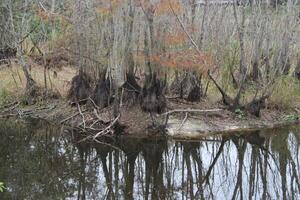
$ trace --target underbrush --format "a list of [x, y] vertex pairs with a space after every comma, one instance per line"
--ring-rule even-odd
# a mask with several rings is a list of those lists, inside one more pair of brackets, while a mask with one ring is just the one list
[[293, 77], [287, 76], [285, 76], [278, 80], [276, 87], [272, 94], [272, 95], [269, 100], [268, 106], [271, 108], [282, 110], [291, 110], [296, 108], [300, 108], [300, 81], [296, 79]]
[[0, 106], [3, 105], [10, 103], [13, 99], [12, 95], [5, 89], [1, 89], [0, 92]]

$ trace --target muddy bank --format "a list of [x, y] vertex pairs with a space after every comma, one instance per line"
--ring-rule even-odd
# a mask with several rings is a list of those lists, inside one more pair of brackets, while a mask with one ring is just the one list
[[51, 123], [67, 126], [88, 133], [102, 132], [100, 130], [107, 130], [101, 133], [110, 135], [115, 134], [116, 122], [118, 122], [118, 131], [122, 134], [134, 136], [141, 136], [166, 135], [175, 138], [195, 138], [204, 136], [210, 134], [225, 132], [246, 131], [251, 130], [273, 128], [291, 124], [298, 123], [299, 119], [291, 119], [286, 116], [297, 116], [296, 112], [292, 113], [282, 112], [275, 110], [263, 109], [260, 118], [255, 117], [238, 113], [233, 113], [217, 105], [205, 106], [205, 103], [195, 104], [188, 104], [169, 101], [169, 112], [154, 116], [154, 125], [148, 113], [142, 112], [139, 106], [122, 107], [120, 116], [117, 119], [113, 117], [112, 107], [110, 107], [97, 111], [90, 109], [85, 106], [78, 107], [69, 105], [66, 101], [60, 100], [52, 100], [42, 104], [22, 107], [16, 102], [0, 109], [0, 118], [4, 119], [6, 118], [15, 117], [23, 119], [32, 118], [36, 118], [43, 119]]

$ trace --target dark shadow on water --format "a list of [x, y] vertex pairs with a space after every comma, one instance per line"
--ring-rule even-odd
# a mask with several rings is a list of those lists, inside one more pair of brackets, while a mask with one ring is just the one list
[[18, 123], [10, 121], [1, 121], [0, 126], [0, 182], [4, 182], [7, 189], [4, 193], [0, 193], [0, 199], [8, 200], [31, 199], [76, 199], [80, 200], [88, 199], [202, 199], [300, 199], [300, 148], [300, 127], [295, 126], [274, 130], [257, 131], [245, 134], [239, 133], [228, 135], [218, 135], [191, 141], [176, 141], [163, 138], [154, 138], [150, 139], [122, 137], [114, 138], [105, 138], [99, 143], [77, 143], [82, 139], [79, 133], [66, 132], [63, 128], [49, 125], [39, 121], [34, 121], [30, 123]]

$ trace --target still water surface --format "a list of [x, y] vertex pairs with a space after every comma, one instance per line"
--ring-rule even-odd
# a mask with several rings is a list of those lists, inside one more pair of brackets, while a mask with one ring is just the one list
[[240, 133], [228, 136], [212, 136], [193, 141], [175, 141], [162, 138], [148, 139], [123, 137], [106, 139], [100, 143], [77, 143], [81, 139], [78, 134], [67, 132], [62, 128], [48, 125], [42, 122], [36, 121], [28, 123], [16, 123], [9, 121], [1, 121], [0, 126], [0, 181], [5, 183], [7, 190], [0, 194], [0, 199], [16, 200], [30, 199], [34, 200], [79, 199], [95, 200], [102, 199], [233, 199], [300, 199], [300, 126], [264, 131], [258, 131], [245, 134]]

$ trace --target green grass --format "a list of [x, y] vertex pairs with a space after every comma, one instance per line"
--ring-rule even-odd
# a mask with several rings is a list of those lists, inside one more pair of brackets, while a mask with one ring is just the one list
[[300, 108], [300, 81], [293, 77], [289, 76], [283, 76], [279, 81], [278, 79], [277, 85], [270, 99], [270, 106], [273, 107], [283, 110], [290, 110], [296, 108]]
[[6, 189], [3, 182], [0, 182], [0, 192], [4, 192], [5, 188]]
[[7, 103], [11, 102], [12, 98], [11, 94], [5, 89], [1, 89], [0, 92], [0, 105], [9, 104]]

